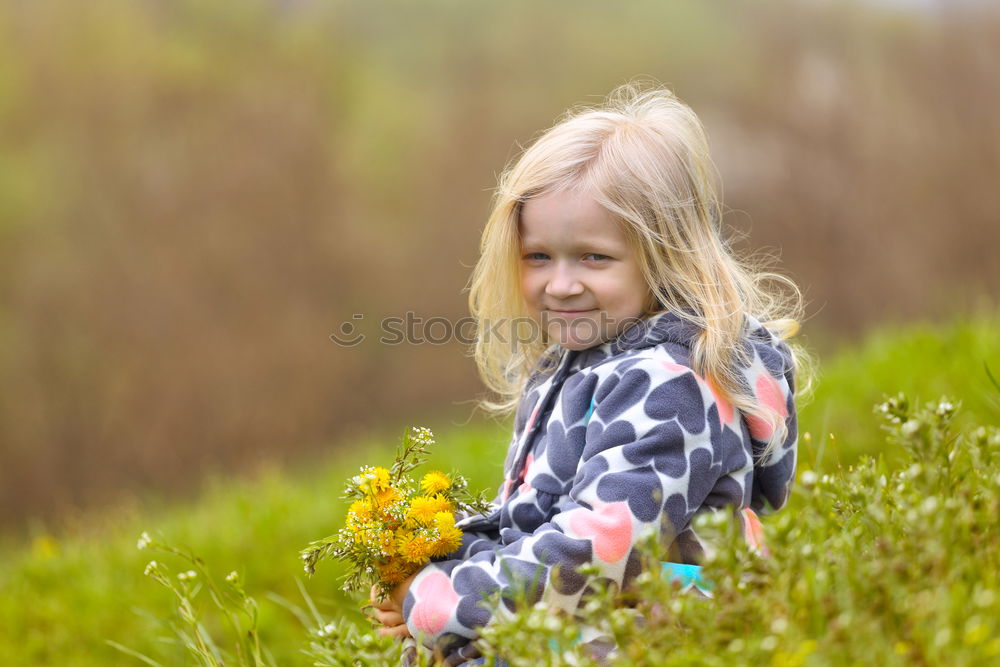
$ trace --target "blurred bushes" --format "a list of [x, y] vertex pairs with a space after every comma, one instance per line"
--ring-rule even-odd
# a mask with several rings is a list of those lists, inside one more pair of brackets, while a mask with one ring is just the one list
[[[12, 0], [0, 6], [0, 506], [0, 521], [8, 523], [147, 487], [190, 487], [207, 467], [302, 455], [354, 428], [410, 421], [431, 411], [464, 418], [480, 385], [460, 345], [377, 345], [379, 318], [406, 312], [457, 319], [466, 313], [463, 294], [496, 175], [508, 159], [570, 104], [593, 101], [627, 78], [650, 75], [670, 85], [703, 116], [716, 152], [735, 232], [749, 234], [747, 246], [775, 245], [811, 300], [812, 330], [852, 335], [877, 319], [950, 312], [998, 282], [995, 174], [1000, 160], [999, 16], [995, 9], [957, 3], [932, 14], [830, 2], [636, 2], [623, 9], [599, 2], [411, 3], [114, 0], [34, 3]], [[356, 312], [368, 341], [354, 348], [339, 348], [327, 338]]]

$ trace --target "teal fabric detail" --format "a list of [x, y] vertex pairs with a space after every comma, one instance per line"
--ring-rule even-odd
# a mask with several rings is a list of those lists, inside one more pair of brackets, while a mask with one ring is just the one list
[[712, 589], [712, 584], [706, 580], [701, 575], [702, 566], [671, 562], [662, 562], [662, 569], [663, 575], [671, 579], [681, 582], [682, 586], [692, 585], [700, 589], [708, 591]]
[[[548, 643], [549, 647], [552, 652], [558, 652], [560, 648], [558, 642], [554, 639], [550, 639]], [[582, 634], [578, 634], [576, 638], [571, 642], [571, 645], [574, 645], [579, 642], [582, 638]]]
[[587, 412], [584, 419], [584, 424], [588, 424], [594, 412], [596, 405], [596, 398], [592, 398]]

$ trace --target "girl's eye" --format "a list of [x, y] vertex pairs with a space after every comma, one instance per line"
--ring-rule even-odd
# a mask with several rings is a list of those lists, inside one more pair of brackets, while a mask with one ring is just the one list
[[591, 259], [596, 261], [600, 261], [612, 259], [609, 256], [597, 253], [589, 253], [585, 255], [585, 259]]
[[533, 253], [529, 253], [524, 256], [524, 260], [544, 260], [549, 258], [547, 254], [539, 252], [535, 252]]

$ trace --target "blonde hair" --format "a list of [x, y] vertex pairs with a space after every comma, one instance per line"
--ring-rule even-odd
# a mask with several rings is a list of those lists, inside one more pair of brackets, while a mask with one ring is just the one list
[[[652, 296], [647, 313], [670, 311], [702, 329], [691, 349], [691, 365], [737, 408], [770, 424], [773, 433], [764, 456], [784, 440], [788, 432], [780, 414], [757, 401], [740, 370], [749, 361], [743, 341], [748, 313], [784, 339], [798, 331], [803, 299], [792, 280], [738, 258], [723, 237], [717, 179], [704, 130], [695, 113], [665, 88], [634, 82], [615, 88], [601, 106], [572, 109], [524, 151], [501, 175], [481, 241], [481, 255], [471, 278], [469, 304], [478, 325], [474, 354], [482, 379], [499, 400], [483, 400], [480, 405], [491, 412], [505, 413], [513, 409], [529, 376], [548, 346], [531, 326], [520, 289], [519, 215], [525, 200], [563, 190], [585, 192], [617, 218], [636, 255]], [[808, 359], [799, 347], [790, 344], [797, 368]]]

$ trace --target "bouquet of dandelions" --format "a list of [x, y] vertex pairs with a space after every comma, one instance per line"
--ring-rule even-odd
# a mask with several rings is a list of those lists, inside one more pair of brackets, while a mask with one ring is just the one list
[[472, 495], [468, 490], [466, 481], [461, 475], [432, 471], [424, 475], [418, 484], [409, 476], [412, 471], [426, 461], [428, 449], [435, 441], [430, 429], [417, 427], [406, 430], [392, 467], [367, 466], [348, 481], [343, 498], [351, 502], [343, 528], [336, 534], [309, 544], [301, 553], [305, 571], [312, 576], [319, 561], [332, 558], [345, 562], [349, 568], [343, 587], [348, 592], [366, 590], [375, 584], [383, 598], [397, 585], [416, 572], [434, 557], [446, 555], [459, 547], [463, 533], [456, 525], [456, 511], [486, 513], [491, 505], [482, 494]]

